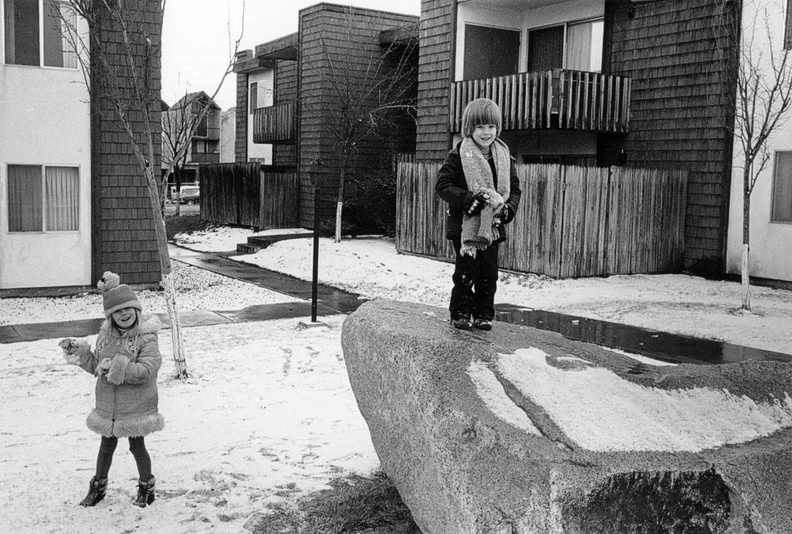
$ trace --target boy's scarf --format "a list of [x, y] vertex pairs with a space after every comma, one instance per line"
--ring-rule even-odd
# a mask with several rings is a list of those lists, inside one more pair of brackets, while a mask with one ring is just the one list
[[462, 244], [460, 252], [475, 257], [477, 250], [486, 248], [499, 238], [498, 229], [493, 226], [494, 216], [500, 209], [510, 194], [510, 151], [506, 144], [496, 137], [490, 148], [498, 179], [498, 186], [496, 191], [493, 176], [489, 164], [472, 138], [466, 137], [462, 142], [460, 148], [460, 156], [464, 174], [468, 188], [474, 195], [479, 192], [483, 192], [487, 199], [487, 203], [483, 210], [478, 215], [470, 216], [464, 213], [462, 225]]

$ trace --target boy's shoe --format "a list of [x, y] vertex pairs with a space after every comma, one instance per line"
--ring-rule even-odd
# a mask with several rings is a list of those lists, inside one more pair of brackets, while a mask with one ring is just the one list
[[455, 328], [463, 330], [470, 330], [473, 325], [469, 317], [459, 317], [461, 318], [452, 319], [452, 324]]
[[475, 319], [473, 325], [476, 328], [485, 331], [490, 331], [492, 328], [492, 321], [484, 319]]

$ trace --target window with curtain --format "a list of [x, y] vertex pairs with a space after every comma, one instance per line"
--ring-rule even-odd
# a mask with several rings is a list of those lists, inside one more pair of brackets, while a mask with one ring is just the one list
[[74, 167], [44, 167], [36, 165], [9, 165], [7, 169], [8, 199], [8, 223], [10, 232], [75, 231], [79, 230], [79, 170]]
[[784, 49], [788, 50], [792, 49], [792, 1], [787, 3], [787, 9], [785, 25], [784, 42]]
[[[3, 0], [4, 10], [4, 33], [5, 63], [10, 64], [37, 66], [48, 66], [77, 68], [77, 56], [69, 42], [68, 35], [73, 35], [77, 25], [77, 18], [75, 12], [58, 0]], [[40, 24], [40, 12], [44, 14]]]
[[564, 26], [553, 27], [530, 31], [528, 38], [528, 71], [542, 71], [557, 68], [563, 68], [564, 38]]
[[41, 166], [19, 165], [9, 165], [7, 171], [9, 232], [39, 232], [43, 230], [43, 194], [41, 170]]
[[47, 231], [75, 231], [79, 229], [79, 174], [77, 168], [69, 167], [45, 167], [45, 219]]
[[792, 151], [778, 151], [775, 156], [775, 162], [773, 180], [772, 211], [771, 222], [783, 222], [792, 223]]
[[45, 14], [42, 31], [43, 37], [44, 65], [60, 67], [77, 68], [77, 55], [70, 41], [71, 37], [76, 37], [77, 23], [77, 15], [66, 3], [58, 0], [44, 0]]
[[600, 72], [602, 67], [603, 39], [604, 21], [598, 20], [575, 23], [528, 31], [528, 71], [542, 71], [557, 68], [595, 72]]
[[467, 80], [488, 78], [517, 73], [519, 65], [520, 31], [466, 24], [465, 29], [464, 60], [463, 78]]
[[600, 72], [602, 67], [603, 39], [604, 22], [601, 20], [578, 23], [568, 25], [566, 36], [565, 68], [572, 70], [577, 70], [593, 72]]

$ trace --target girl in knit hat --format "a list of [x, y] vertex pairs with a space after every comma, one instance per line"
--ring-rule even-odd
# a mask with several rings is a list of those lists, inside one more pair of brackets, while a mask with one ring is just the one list
[[456, 256], [449, 310], [453, 327], [468, 330], [474, 327], [483, 330], [491, 330], [494, 317], [494, 303], [498, 274], [498, 244], [506, 239], [505, 225], [511, 222], [520, 202], [521, 192], [519, 181], [508, 146], [499, 138], [502, 122], [500, 107], [493, 101], [484, 97], [471, 101], [465, 108], [462, 119], [463, 140], [450, 151], [438, 173], [436, 192], [448, 205], [446, 224], [446, 238], [452, 241]]
[[60, 343], [67, 361], [96, 376], [96, 406], [87, 419], [87, 427], [101, 435], [95, 475], [90, 481], [88, 494], [79, 504], [83, 506], [94, 506], [105, 497], [109, 470], [119, 437], [127, 437], [139, 474], [138, 493], [134, 504], [141, 507], [151, 504], [155, 499], [154, 489], [155, 479], [151, 472], [151, 461], [143, 437], [164, 427], [164, 419], [158, 412], [157, 374], [161, 364], [161, 357], [158, 346], [159, 321], [156, 316], [141, 316], [142, 307], [135, 294], [129, 286], [121, 284], [118, 274], [106, 271], [97, 285], [102, 291], [104, 311], [106, 318], [99, 331], [93, 352], [86, 340], [64, 339]]

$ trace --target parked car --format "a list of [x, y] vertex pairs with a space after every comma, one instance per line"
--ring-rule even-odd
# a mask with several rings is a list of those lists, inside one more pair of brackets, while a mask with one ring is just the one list
[[198, 203], [200, 198], [200, 186], [182, 186], [180, 191], [179, 198], [180, 203], [190, 205]]

